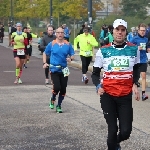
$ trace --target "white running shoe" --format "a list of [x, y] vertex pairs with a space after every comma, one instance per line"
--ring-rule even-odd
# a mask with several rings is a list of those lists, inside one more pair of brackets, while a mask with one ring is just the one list
[[22, 84], [22, 82], [20, 78], [18, 80], [19, 85], [20, 84]]
[[18, 84], [18, 78], [16, 78], [14, 82], [14, 84]]
[[45, 79], [45, 84], [49, 84], [49, 79]]

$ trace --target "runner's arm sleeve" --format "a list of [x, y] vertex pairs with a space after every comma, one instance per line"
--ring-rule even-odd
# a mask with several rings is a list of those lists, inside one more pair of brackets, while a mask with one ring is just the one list
[[139, 78], [139, 65], [137, 64], [136, 63], [133, 67], [133, 84], [136, 84], [137, 85]]
[[46, 47], [45, 44], [44, 36], [41, 40], [40, 45], [40, 49], [44, 51]]
[[71, 59], [74, 59], [73, 55], [75, 54], [73, 47], [69, 42], [69, 57], [70, 55]]
[[24, 44], [25, 46], [29, 44], [28, 43], [27, 34], [25, 33], [23, 33], [24, 40]]
[[135, 38], [131, 38], [131, 40], [129, 39], [131, 43], [135, 44], [136, 46], [137, 44], [137, 43]]
[[146, 53], [147, 52], [149, 51], [147, 49], [150, 48], [150, 41], [149, 40], [146, 44]]
[[30, 41], [32, 41], [32, 35], [30, 33]]
[[14, 41], [15, 35], [12, 33], [11, 36], [11, 45]]
[[96, 54], [95, 62], [94, 62], [92, 75], [91, 76], [93, 84], [97, 87], [100, 83], [100, 73], [103, 66], [103, 57], [100, 49]]
[[52, 42], [50, 42], [46, 47], [44, 53], [48, 56], [52, 55], [51, 54]]
[[38, 35], [31, 33], [33, 39], [34, 38], [38, 38]]
[[93, 46], [98, 46], [98, 42], [96, 41], [95, 37], [92, 36], [90, 40], [90, 44]]
[[79, 41], [79, 36], [81, 35], [78, 35], [74, 40], [74, 50], [77, 50], [77, 44]]
[[140, 59], [140, 55], [139, 57], [138, 53], [137, 51], [137, 57], [135, 58], [135, 62], [133, 68], [133, 84], [136, 84], [137, 85], [139, 78], [139, 64], [138, 63]]

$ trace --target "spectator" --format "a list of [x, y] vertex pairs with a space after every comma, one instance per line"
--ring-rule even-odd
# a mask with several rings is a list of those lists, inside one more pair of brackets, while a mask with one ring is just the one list
[[1, 23], [0, 25], [0, 43], [3, 43], [4, 31], [4, 27]]

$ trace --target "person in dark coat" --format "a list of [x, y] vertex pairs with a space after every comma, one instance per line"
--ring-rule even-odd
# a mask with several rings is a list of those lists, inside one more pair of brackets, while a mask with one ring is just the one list
[[4, 27], [1, 23], [0, 28], [0, 43], [3, 43], [4, 31]]

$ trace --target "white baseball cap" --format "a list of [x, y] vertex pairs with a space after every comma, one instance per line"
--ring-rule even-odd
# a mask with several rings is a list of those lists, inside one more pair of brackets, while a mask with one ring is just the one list
[[127, 22], [123, 21], [125, 20], [120, 19], [116, 19], [113, 24], [113, 27], [116, 28], [120, 25], [125, 26], [123, 27], [127, 28]]

